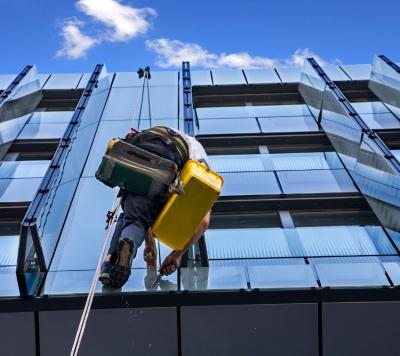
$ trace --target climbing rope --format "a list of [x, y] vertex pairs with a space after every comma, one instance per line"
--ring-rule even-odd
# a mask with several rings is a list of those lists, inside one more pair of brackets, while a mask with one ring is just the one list
[[[79, 351], [80, 347], [93, 301], [97, 283], [100, 275], [102, 263], [107, 245], [112, 229], [114, 223], [117, 219], [121, 206], [121, 201], [117, 194], [113, 201], [112, 210], [107, 212], [107, 223], [105, 236], [96, 269], [92, 281], [81, 317], [70, 354], [70, 356], [77, 356]], [[147, 89], [148, 104], [150, 125], [151, 127], [151, 113], [150, 94], [148, 82], [151, 77], [150, 71], [150, 67], [147, 66], [143, 69], [139, 68], [138, 72], [139, 79], [143, 77], [142, 91], [141, 93], [140, 108], [138, 118], [138, 123], [140, 123], [145, 89]]]

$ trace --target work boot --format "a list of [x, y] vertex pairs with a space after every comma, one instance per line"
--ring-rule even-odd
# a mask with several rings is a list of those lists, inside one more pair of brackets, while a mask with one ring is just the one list
[[110, 285], [110, 272], [112, 267], [112, 263], [110, 261], [104, 260], [101, 268], [101, 272], [99, 276], [99, 281], [104, 285]]
[[131, 273], [131, 269], [132, 263], [134, 256], [134, 248], [135, 248], [133, 240], [129, 238], [122, 238], [119, 242], [117, 253], [117, 258], [116, 262], [112, 266], [110, 272], [110, 285], [114, 288], [120, 288], [125, 284], [129, 277]]

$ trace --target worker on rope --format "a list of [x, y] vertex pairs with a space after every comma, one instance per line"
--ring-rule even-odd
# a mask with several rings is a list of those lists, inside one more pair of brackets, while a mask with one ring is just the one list
[[[121, 190], [121, 205], [123, 210], [118, 219], [108, 253], [103, 263], [99, 280], [105, 285], [109, 285], [115, 288], [119, 288], [123, 286], [130, 276], [132, 263], [138, 249], [145, 240], [144, 256], [149, 268], [157, 268], [157, 250], [154, 238], [151, 233], [150, 227], [164, 205], [169, 194], [168, 192], [157, 197], [153, 198], [132, 193], [126, 190]], [[195, 138], [175, 129], [158, 126], [138, 132], [132, 129], [125, 138], [126, 142], [176, 163], [179, 171], [189, 159], [196, 160], [209, 167], [208, 157], [203, 147]], [[182, 255], [201, 237], [208, 226], [210, 217], [210, 211], [205, 216], [184, 250], [179, 251], [173, 250], [165, 259], [161, 265], [159, 271], [161, 275], [169, 275], [175, 272], [179, 266]]]

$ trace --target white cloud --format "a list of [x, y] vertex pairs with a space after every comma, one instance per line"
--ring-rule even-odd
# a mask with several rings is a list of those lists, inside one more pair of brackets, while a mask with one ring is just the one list
[[151, 8], [137, 8], [130, 6], [121, 4], [118, 0], [80, 0], [76, 3], [78, 9], [87, 15], [100, 22], [111, 30], [107, 33], [107, 40], [114, 41], [127, 41], [139, 35], [147, 33], [151, 23], [150, 23], [149, 19], [157, 15], [156, 11]]
[[80, 58], [85, 56], [87, 51], [98, 43], [97, 39], [91, 37], [86, 35], [81, 32], [80, 27], [83, 26], [83, 23], [75, 19], [71, 19], [64, 22], [61, 33], [61, 35], [63, 38], [63, 43], [62, 48], [57, 51], [56, 56], [59, 57], [65, 57], [71, 59], [75, 59]]
[[[162, 68], [179, 67], [181, 66], [182, 61], [190, 61], [192, 66], [208, 68], [228, 68], [232, 69], [253, 68], [271, 68], [279, 66], [302, 66], [306, 57], [313, 57], [323, 66], [331, 63], [323, 59], [307, 48], [296, 50], [290, 58], [282, 60], [274, 58], [255, 56], [251, 56], [248, 52], [230, 53], [222, 53], [218, 54], [210, 53], [198, 44], [185, 42], [163, 38], [151, 40], [146, 40], [146, 47], [157, 54], [156, 64]], [[338, 60], [334, 60], [333, 63], [338, 63]]]
[[118, 0], [78, 0], [76, 4], [78, 10], [97, 22], [99, 22], [106, 27], [102, 29], [97, 28], [95, 32], [83, 34], [80, 29], [86, 24], [81, 20], [76, 19], [67, 20], [62, 23], [61, 35], [63, 38], [62, 48], [56, 52], [56, 56], [74, 59], [84, 57], [89, 49], [104, 42], [122, 42], [130, 40], [140, 35], [146, 34], [151, 26], [151, 19], [157, 15], [156, 11], [151, 8], [138, 8], [128, 5], [124, 5]]

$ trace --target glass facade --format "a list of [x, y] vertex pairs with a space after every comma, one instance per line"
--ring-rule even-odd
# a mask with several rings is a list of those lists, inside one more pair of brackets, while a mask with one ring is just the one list
[[[130, 293], [200, 291], [278, 290], [358, 287], [395, 286], [400, 282], [399, 236], [397, 208], [400, 204], [397, 173], [382, 154], [380, 146], [368, 136], [314, 69], [306, 64], [303, 69], [293, 68], [191, 71], [192, 88], [207, 90], [234, 90], [238, 93], [248, 87], [264, 88], [270, 101], [261, 102], [246, 91], [246, 103], [219, 104], [215, 102], [193, 107], [195, 133], [208, 152], [212, 169], [223, 176], [225, 184], [220, 198], [213, 209], [210, 226], [205, 234], [206, 262], [196, 259], [200, 254], [198, 244], [189, 252], [188, 259], [177, 274], [159, 279], [154, 271], [147, 272], [141, 246], [133, 265], [132, 276], [122, 290]], [[2, 122], [1, 141], [8, 158], [0, 163], [0, 203], [12, 207], [22, 203], [28, 205], [42, 194], [39, 190], [44, 177], [53, 177], [35, 213], [37, 232], [48, 273], [39, 292], [44, 295], [67, 295], [84, 294], [89, 290], [101, 249], [106, 217], [118, 192], [96, 181], [95, 174], [110, 137], [123, 137], [131, 127], [142, 130], [155, 125], [162, 125], [185, 130], [181, 72], [154, 72], [142, 99], [142, 82], [134, 72], [109, 73], [102, 69], [97, 87], [91, 93], [79, 118], [79, 123], [71, 126], [79, 110], [63, 111], [40, 107], [13, 119]], [[7, 226], [5, 219], [0, 224], [0, 280], [5, 281], [0, 289], [0, 296], [19, 295], [18, 285], [14, 280], [17, 261], [20, 221]], [[361, 99], [351, 105], [366, 125], [377, 133], [400, 129], [400, 112], [396, 100], [388, 100], [386, 91], [384, 100]], [[326, 75], [337, 83], [374, 80], [391, 87], [390, 96], [397, 90], [396, 75], [379, 76], [378, 63], [373, 65], [346, 65], [325, 67]], [[33, 73], [44, 89], [60, 93], [66, 90], [84, 90], [90, 83], [91, 73], [41, 75]], [[45, 159], [13, 160], [18, 149], [32, 150], [49, 142], [53, 142], [53, 160]], [[299, 88], [296, 99], [278, 101], [268, 92], [276, 84]], [[158, 265], [172, 250], [158, 242]], [[58, 142], [63, 142], [67, 135], [69, 144], [61, 157], [56, 154]], [[99, 283], [96, 290], [98, 294], [118, 294], [122, 291], [104, 290]], [[15, 97], [23, 98], [31, 93], [31, 89], [21, 87]], [[371, 206], [354, 207], [354, 202], [365, 198]], [[14, 77], [0, 76], [0, 89]], [[399, 158], [399, 147], [391, 145], [393, 155]], [[377, 87], [370, 87], [380, 99]]]

